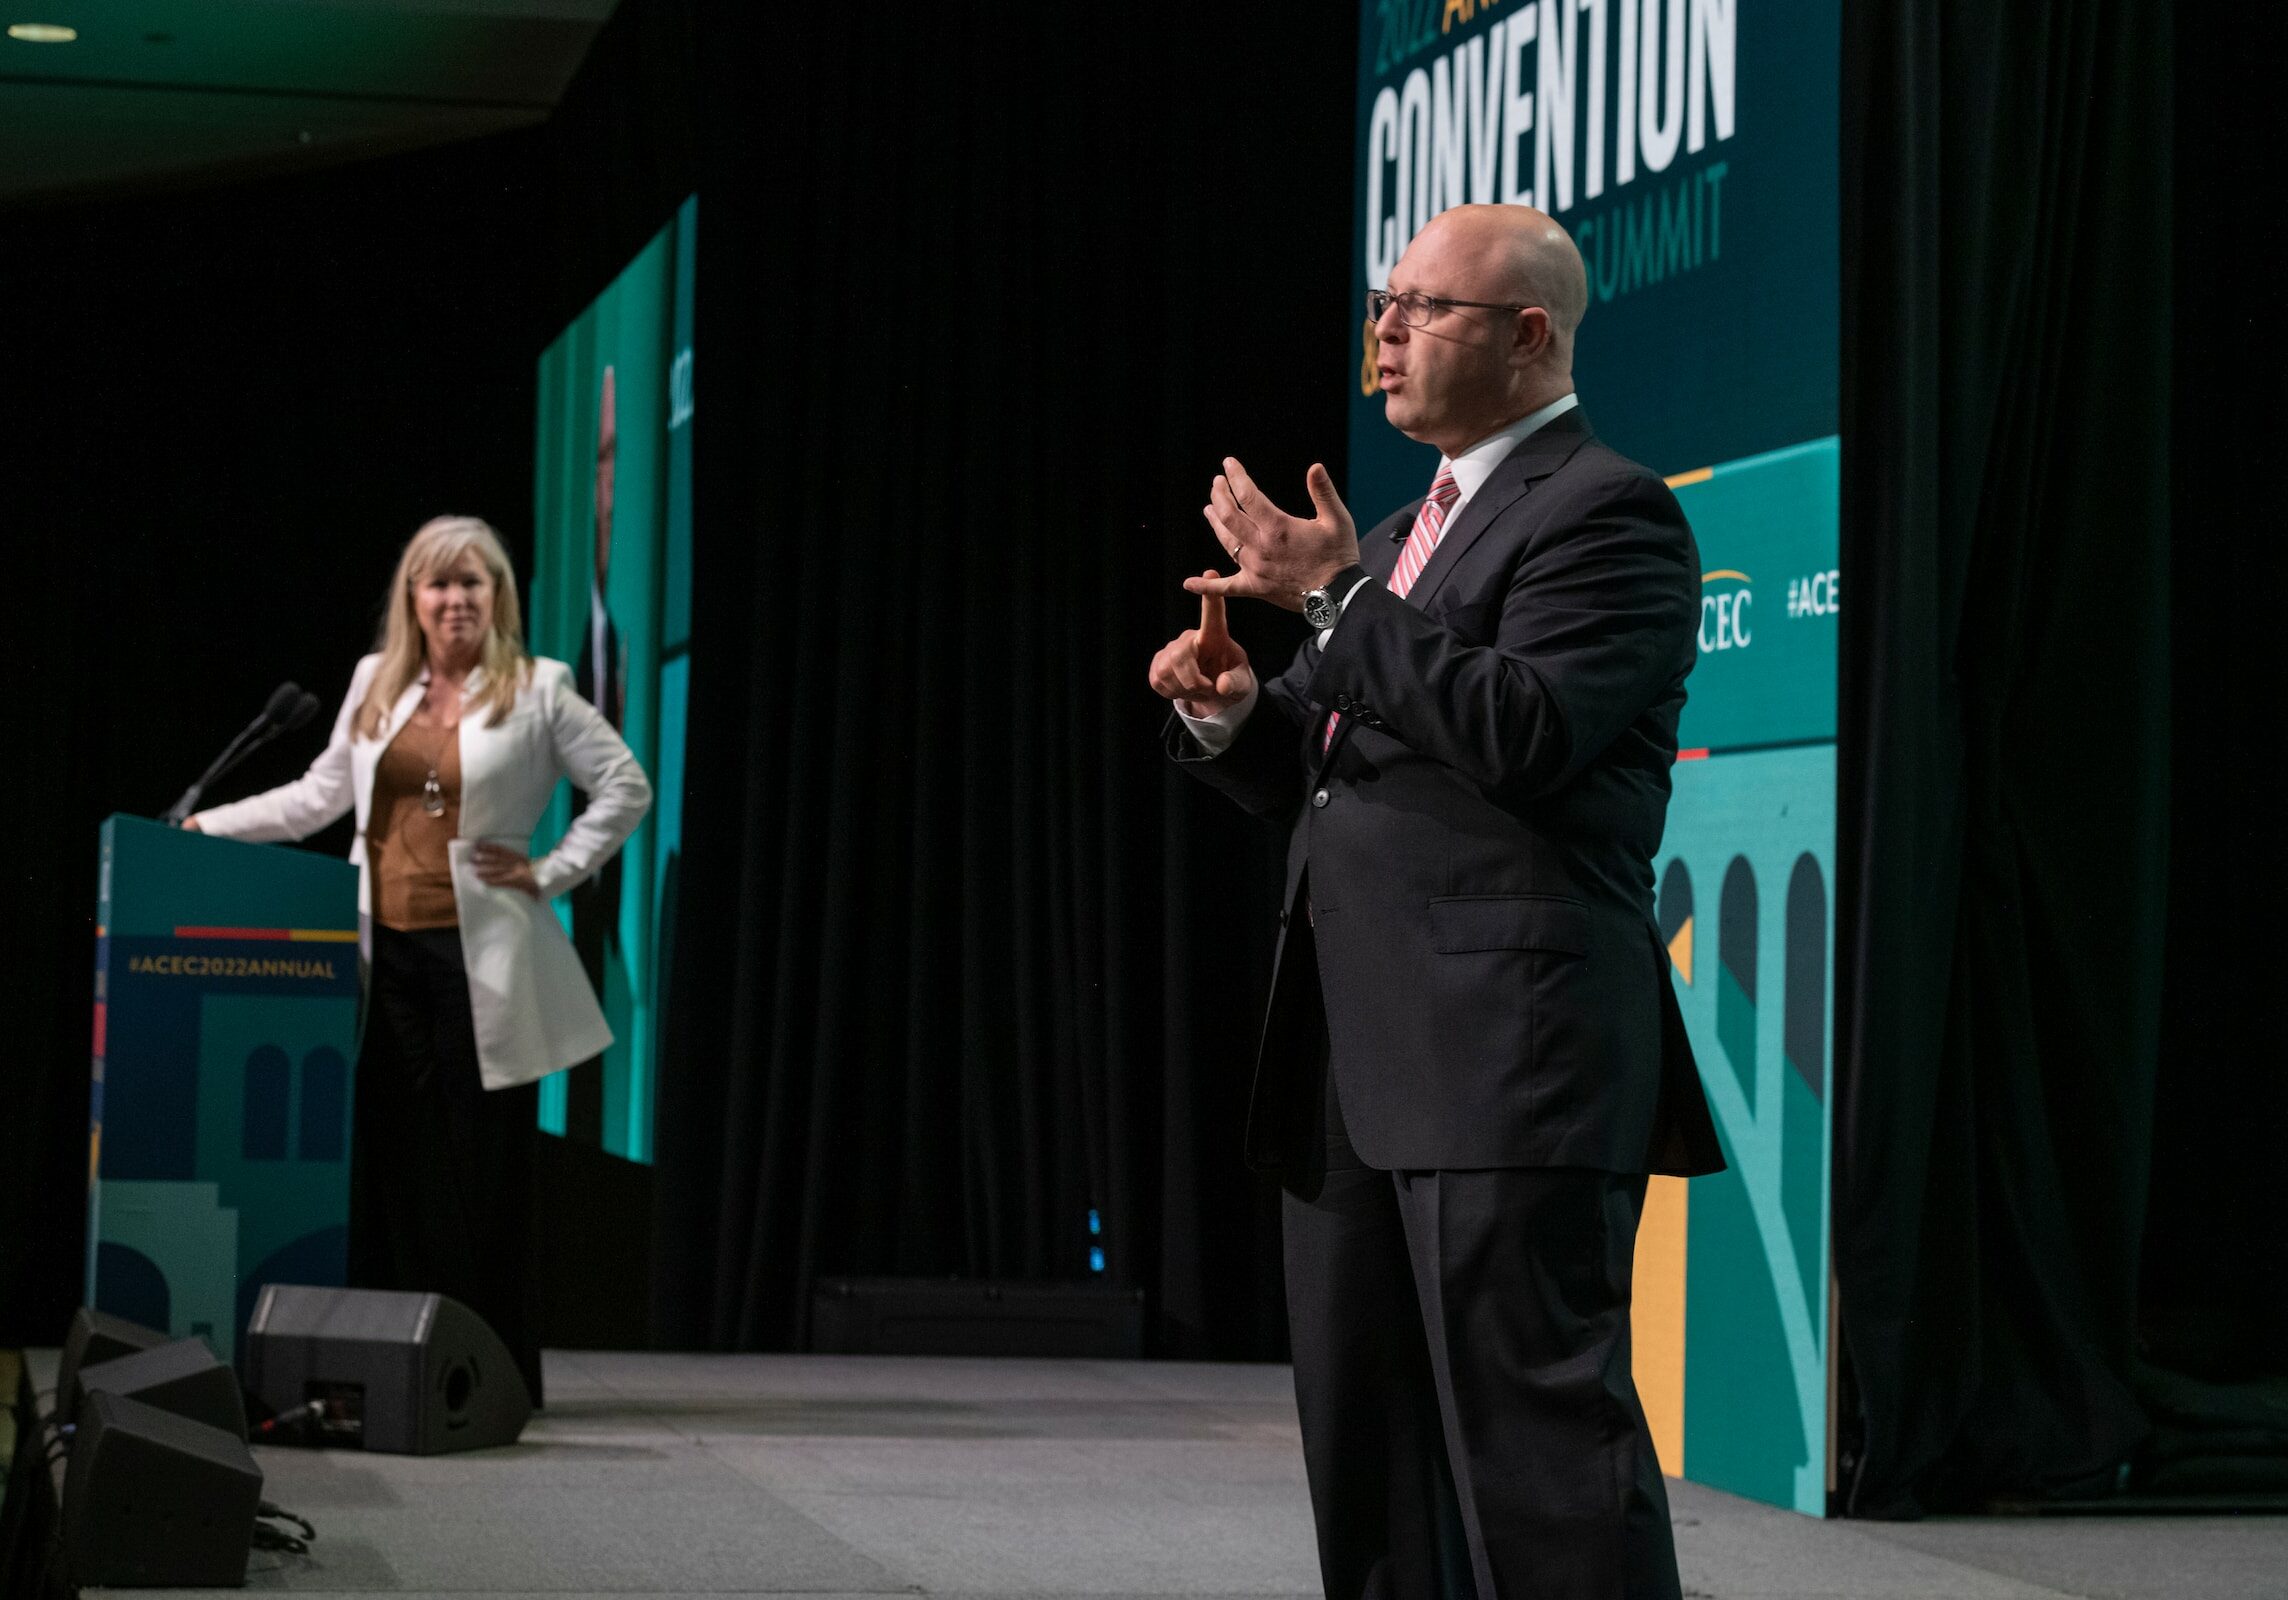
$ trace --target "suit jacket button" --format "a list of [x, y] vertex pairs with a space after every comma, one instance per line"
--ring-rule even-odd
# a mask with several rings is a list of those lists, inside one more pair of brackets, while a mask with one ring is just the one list
[[1281, 909], [1278, 914], [1278, 925], [1283, 929], [1288, 926], [1290, 914], [1286, 909]]
[[1329, 791], [1324, 788], [1319, 788], [1312, 797], [1312, 803], [1314, 807], [1323, 808], [1329, 803], [1330, 798]]
[[1352, 701], [1346, 694], [1338, 693], [1336, 697], [1336, 706], [1339, 711], [1347, 712], [1352, 709]]

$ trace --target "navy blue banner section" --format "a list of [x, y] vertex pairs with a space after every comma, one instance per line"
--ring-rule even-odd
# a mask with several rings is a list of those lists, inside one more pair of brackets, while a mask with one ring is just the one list
[[1384, 424], [1362, 297], [1385, 284], [1404, 247], [1430, 216], [1456, 203], [1528, 203], [1549, 212], [1573, 233], [1588, 267], [1591, 295], [1575, 373], [1584, 405], [1610, 443], [1668, 475], [1830, 435], [1837, 429], [1839, 276], [1835, 69], [1841, 23], [1835, 6], [1804, 0], [1363, 0], [1360, 20], [1353, 280], [1362, 302], [1350, 344], [1350, 501], [1363, 522], [1426, 490], [1436, 456]]

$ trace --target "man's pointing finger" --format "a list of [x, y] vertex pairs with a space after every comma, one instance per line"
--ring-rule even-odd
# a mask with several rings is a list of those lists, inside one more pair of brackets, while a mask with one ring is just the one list
[[[1201, 618], [1198, 632], [1200, 650], [1203, 655], [1213, 653], [1229, 643], [1229, 637], [1224, 598], [1221, 592], [1201, 590]], [[1221, 576], [1211, 568], [1201, 576], [1213, 581]]]

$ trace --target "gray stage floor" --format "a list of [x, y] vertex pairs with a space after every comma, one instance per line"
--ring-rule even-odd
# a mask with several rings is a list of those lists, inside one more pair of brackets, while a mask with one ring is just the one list
[[[308, 1557], [256, 1556], [249, 1588], [347, 1595], [610, 1595], [1307, 1596], [1319, 1592], [1287, 1369], [1185, 1364], [550, 1353], [550, 1408], [515, 1448], [425, 1459], [265, 1448], [268, 1497], [313, 1519], [321, 1534]], [[2277, 1600], [2288, 1595], [2288, 1519], [2193, 1519], [1931, 1522], [1912, 1526], [1820, 1523], [1687, 1484], [1671, 1484], [1686, 1594], [1709, 1600], [2127, 1600]]]

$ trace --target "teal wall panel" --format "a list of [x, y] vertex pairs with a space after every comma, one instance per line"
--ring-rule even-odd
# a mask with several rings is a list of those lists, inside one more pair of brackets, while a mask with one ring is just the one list
[[[1817, 961], [1789, 960], [1790, 903], [1802, 910], [1807, 875], [1832, 880], [1834, 747], [1820, 743], [1680, 763], [1675, 770], [1676, 796], [1656, 871], [1665, 903], [1688, 893], [1695, 899], [1693, 981], [1676, 976], [1676, 991], [1730, 1166], [1726, 1174], [1692, 1182], [1686, 1289], [1685, 1475], [1812, 1514], [1825, 1511], [1827, 1440], [1829, 1138], [1825, 1104], [1788, 1048], [1792, 1009], [1808, 987], [1822, 1049], [1833, 1022], [1824, 951], [1831, 937], [1832, 895], [1818, 899]], [[1753, 902], [1746, 917], [1708, 916], [1707, 883], [1728, 881], [1735, 905]], [[1756, 971], [1753, 1001], [1732, 973], [1744, 963]]]

